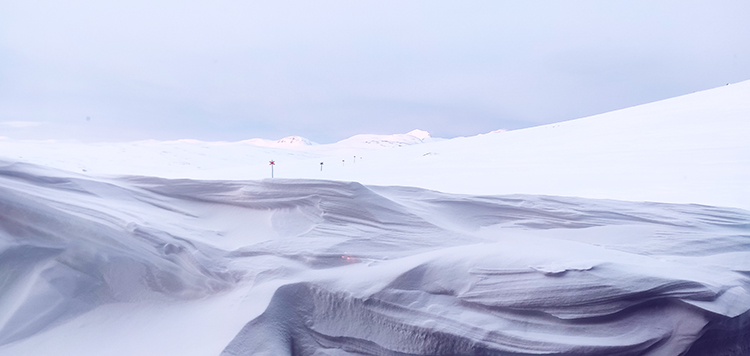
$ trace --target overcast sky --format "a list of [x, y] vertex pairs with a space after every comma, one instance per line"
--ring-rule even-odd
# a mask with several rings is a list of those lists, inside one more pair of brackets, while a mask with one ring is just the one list
[[275, 139], [297, 134], [321, 143], [333, 142], [358, 133], [404, 133], [419, 127], [438, 137], [468, 136], [500, 129], [516, 129], [583, 117], [750, 79], [750, 1], [599, 1], [264, 1], [190, 0], [68, 1], [4, 0], [0, 2], [0, 136], [27, 139], [72, 139], [99, 141], [190, 138], [233, 141], [257, 137]]

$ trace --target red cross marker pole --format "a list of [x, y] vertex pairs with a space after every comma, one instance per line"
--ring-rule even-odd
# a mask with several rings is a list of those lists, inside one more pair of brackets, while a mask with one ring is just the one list
[[274, 169], [275, 162], [276, 161], [273, 160], [269, 161], [269, 163], [271, 167], [271, 178], [275, 177], [274, 176], [274, 172], [273, 167]]

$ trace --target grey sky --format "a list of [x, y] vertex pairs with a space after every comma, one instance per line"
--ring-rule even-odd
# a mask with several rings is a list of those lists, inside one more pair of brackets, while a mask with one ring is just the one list
[[0, 136], [19, 138], [73, 138], [88, 141], [192, 138], [207, 140], [237, 140], [258, 137], [274, 139], [297, 134], [318, 142], [332, 142], [359, 133], [403, 133], [418, 127], [440, 137], [467, 136], [502, 128], [514, 129], [577, 118], [750, 79], [750, 1], [265, 1], [74, 1], [0, 1], [0, 124]]

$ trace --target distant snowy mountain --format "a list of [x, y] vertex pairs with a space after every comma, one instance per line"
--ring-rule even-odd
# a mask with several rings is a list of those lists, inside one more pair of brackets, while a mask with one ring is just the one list
[[303, 137], [297, 136], [289, 136], [276, 141], [263, 139], [252, 139], [241, 141], [239, 142], [257, 146], [261, 147], [284, 148], [294, 148], [304, 146], [318, 145], [317, 144]]
[[431, 138], [431, 136], [429, 132], [422, 130], [416, 129], [407, 133], [406, 135], [412, 136], [424, 141], [425, 140], [429, 138]]
[[484, 134], [479, 134], [482, 135], [487, 135], [501, 133], [507, 132], [507, 130], [503, 129], [497, 129], [499, 130], [494, 130]]
[[[417, 129], [405, 134], [380, 135], [368, 134], [360, 134], [325, 146], [340, 148], [340, 147], [353, 148], [390, 148], [399, 147], [435, 141], [427, 131]], [[247, 140], [240, 141], [240, 143], [249, 144], [260, 147], [279, 148], [303, 149], [307, 146], [319, 145], [301, 136], [290, 136], [276, 141], [256, 138]]]
[[371, 148], [390, 148], [407, 146], [425, 143], [428, 142], [435, 142], [436, 140], [432, 138], [428, 132], [422, 130], [416, 129], [405, 134], [380, 135], [364, 134], [356, 135], [347, 139], [341, 140], [333, 145], [344, 147]]

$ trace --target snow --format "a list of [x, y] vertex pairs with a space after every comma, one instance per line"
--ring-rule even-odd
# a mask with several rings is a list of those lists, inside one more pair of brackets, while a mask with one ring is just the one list
[[426, 139], [431, 138], [431, 136], [428, 132], [423, 130], [415, 129], [406, 134], [417, 138], [421, 140], [425, 140]]
[[8, 139], [0, 140], [0, 157], [83, 173], [101, 175], [138, 175], [196, 179], [229, 180], [261, 179], [270, 177], [268, 161], [275, 160], [274, 177], [355, 181], [369, 185], [404, 185], [462, 194], [541, 194], [624, 200], [706, 204], [750, 209], [750, 139], [750, 81], [591, 117], [521, 130], [451, 139], [437, 139], [422, 131], [392, 135], [360, 135], [332, 144], [294, 144], [309, 141], [301, 138], [280, 140], [286, 143], [174, 141], [168, 142], [148, 141], [124, 143], [31, 142]]
[[351, 149], [354, 148], [366, 149], [379, 148], [389, 148], [402, 147], [436, 141], [430, 135], [427, 131], [416, 129], [404, 134], [383, 135], [365, 134], [360, 134], [338, 142], [334, 145]]
[[[750, 81], [583, 119], [528, 129], [441, 140], [419, 130], [395, 135], [360, 135], [332, 144], [315, 144], [296, 136], [277, 141], [205, 142], [194, 140], [85, 144], [76, 142], [0, 140], [0, 320], [0, 355], [497, 355], [745, 355], [750, 346], [750, 196], [746, 182], [750, 181]], [[275, 179], [268, 179], [270, 159], [276, 160]]]
[[315, 145], [317, 144], [305, 138], [298, 136], [289, 136], [276, 141], [267, 140], [263, 139], [252, 139], [241, 141], [241, 143], [250, 144], [256, 146], [264, 147], [285, 148], [292, 148], [296, 147], [305, 146]]

